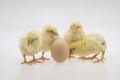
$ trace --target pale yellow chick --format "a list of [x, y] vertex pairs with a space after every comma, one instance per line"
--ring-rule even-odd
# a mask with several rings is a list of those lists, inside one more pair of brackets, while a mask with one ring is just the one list
[[[95, 59], [96, 58], [98, 54], [102, 52], [101, 58], [98, 60], [98, 58], [96, 62], [98, 62], [102, 61], [103, 63], [104, 59], [104, 56], [106, 48], [106, 44], [105, 40], [103, 36], [98, 34], [88, 34], [88, 35], [83, 32], [82, 36], [83, 34], [85, 35], [81, 37], [83, 38], [82, 39], [75, 41], [69, 44], [68, 44], [70, 48], [70, 54], [74, 54], [75, 55], [76, 54], [81, 56], [83, 56], [79, 58], [84, 60], [87, 59]], [[87, 57], [89, 58], [85, 57], [92, 54], [94, 56], [91, 57]]]
[[[74, 23], [73, 21], [70, 25], [69, 29], [65, 32], [64, 37], [64, 38], [68, 45], [73, 42], [79, 40], [81, 40], [83, 37], [85, 35], [81, 25], [79, 22], [75, 21]], [[70, 58], [74, 58], [74, 56], [70, 54], [69, 57]]]
[[78, 22], [72, 22], [70, 25], [69, 29], [65, 32], [64, 37], [64, 38], [68, 44], [72, 42], [77, 40], [81, 40], [84, 35], [84, 32], [80, 23]]
[[50, 59], [44, 57], [44, 54], [45, 52], [50, 50], [51, 43], [52, 43], [54, 39], [55, 41], [55, 36], [57, 36], [58, 35], [57, 30], [54, 26], [50, 25], [46, 25], [43, 29], [41, 33], [42, 41], [43, 44], [42, 45], [41, 49], [40, 49], [42, 53], [42, 57], [40, 58], [39, 59], [43, 61], [48, 60]]
[[[28, 34], [23, 35], [20, 41], [20, 50], [23, 56], [24, 60], [22, 63], [23, 64], [29, 64], [38, 62], [41, 62], [36, 60], [34, 55], [38, 53], [39, 52], [42, 45], [42, 44], [40, 35], [41, 34], [36, 31], [31, 31], [27, 33]], [[33, 60], [29, 61], [29, 63], [26, 59], [26, 56], [33, 56]]]

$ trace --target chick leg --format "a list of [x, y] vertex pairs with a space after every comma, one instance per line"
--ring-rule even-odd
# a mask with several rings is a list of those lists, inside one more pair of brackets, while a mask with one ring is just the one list
[[86, 58], [92, 60], [94, 59], [97, 59], [98, 60], [97, 56], [98, 56], [99, 53], [94, 55], [91, 57]]
[[43, 63], [40, 61], [36, 60], [34, 54], [33, 56], [33, 60], [32, 60], [27, 63], [31, 64], [34, 63], [35, 65], [38, 61], [38, 63]]
[[97, 59], [98, 61], [97, 55], [100, 53], [96, 54], [95, 55], [91, 57], [87, 57], [83, 56], [84, 57], [78, 57], [78, 59], [86, 60], [90, 60]]
[[103, 63], [105, 59], [104, 57], [105, 53], [105, 51], [103, 51], [101, 56], [102, 57], [93, 63], [103, 62], [101, 63]]
[[78, 57], [78, 59], [87, 60], [88, 58], [84, 56], [80, 57]]
[[45, 58], [44, 56], [44, 52], [42, 52], [42, 57], [37, 60], [42, 60], [44, 63], [45, 60], [49, 60], [49, 58]]
[[24, 61], [20, 64], [28, 64], [27, 59], [26, 61], [26, 56], [24, 54], [23, 57]]
[[75, 58], [76, 57], [72, 55], [72, 53], [75, 49], [76, 48], [73, 48], [69, 49], [69, 54], [68, 58], [71, 59], [71, 58]]

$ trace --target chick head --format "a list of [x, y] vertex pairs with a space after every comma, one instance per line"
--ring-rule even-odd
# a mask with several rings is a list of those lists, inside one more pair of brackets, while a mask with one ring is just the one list
[[46, 34], [51, 37], [58, 36], [57, 30], [54, 26], [50, 25], [46, 25], [43, 30], [44, 34]]
[[36, 31], [31, 31], [27, 33], [27, 45], [30, 45], [31, 43], [31, 45], [35, 43], [39, 42], [40, 37], [38, 32]]
[[80, 23], [81, 22], [74, 21], [76, 22], [73, 22], [70, 24], [70, 28], [71, 32], [75, 33], [82, 32], [83, 32], [83, 29]]

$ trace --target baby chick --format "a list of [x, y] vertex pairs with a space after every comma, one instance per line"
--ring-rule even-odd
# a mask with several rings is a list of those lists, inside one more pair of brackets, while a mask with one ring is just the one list
[[55, 41], [55, 36], [59, 35], [58, 34], [57, 31], [55, 27], [51, 25], [46, 25], [43, 29], [41, 33], [42, 41], [43, 44], [42, 45], [41, 49], [40, 49], [42, 53], [42, 57], [38, 59], [43, 61], [48, 60], [50, 59], [44, 57], [44, 54], [45, 52], [50, 50], [51, 43], [52, 43], [54, 39]]
[[[71, 44], [69, 44], [69, 48], [70, 48], [70, 53], [75, 55], [76, 54], [76, 55], [79, 55], [83, 57], [79, 57], [79, 59], [87, 60], [86, 59], [95, 59], [96, 58], [97, 59], [97, 61], [94, 62], [100, 62], [101, 60], [103, 62], [105, 58], [104, 59], [105, 49], [106, 49], [106, 43], [103, 36], [97, 34], [90, 34], [90, 35], [88, 35], [83, 38], [83, 40], [79, 40], [72, 43]], [[98, 54], [99, 55], [102, 52], [101, 58], [98, 60], [98, 58], [96, 58]], [[88, 56], [88, 55], [94, 55], [92, 57], [88, 57], [88, 58], [86, 56]]]
[[64, 37], [64, 38], [68, 44], [72, 42], [77, 40], [81, 40], [82, 38], [83, 35], [84, 37], [84, 32], [80, 23], [78, 22], [72, 22], [70, 25], [69, 29], [65, 32]]
[[[23, 35], [20, 41], [20, 50], [23, 56], [24, 60], [21, 64], [29, 64], [39, 62], [41, 61], [37, 61], [35, 58], [34, 54], [37, 54], [40, 50], [42, 43], [41, 44], [41, 39], [40, 34], [36, 31], [31, 31], [27, 33], [28, 34]], [[33, 60], [29, 61], [29, 62], [26, 60], [26, 56], [33, 56]]]
[[[83, 37], [85, 35], [81, 25], [79, 22], [75, 21], [74, 23], [73, 21], [70, 25], [69, 29], [65, 32], [64, 37], [64, 38], [68, 45], [73, 42], [79, 40], [81, 40]], [[74, 56], [70, 54], [69, 57], [70, 58], [74, 58]]]
[[85, 42], [88, 42], [88, 45], [86, 45], [90, 47], [90, 44], [92, 48], [93, 46], [94, 50], [95, 50], [99, 53], [98, 54], [97, 54], [92, 57], [87, 58], [89, 59], [93, 59], [99, 54], [100, 54], [100, 51], [102, 53], [101, 58], [102, 59], [95, 61], [98, 62], [102, 61], [102, 63], [104, 59], [105, 60], [104, 56], [106, 48], [107, 48], [105, 39], [102, 35], [98, 34], [88, 34], [87, 36], [89, 40], [91, 38], [94, 42], [94, 40], [97, 41], [93, 43], [93, 44], [88, 41]]

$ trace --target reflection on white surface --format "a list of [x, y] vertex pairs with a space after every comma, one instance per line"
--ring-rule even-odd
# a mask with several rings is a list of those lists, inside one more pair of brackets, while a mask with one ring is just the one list
[[104, 65], [105, 64], [100, 63], [96, 64], [93, 63], [88, 61], [89, 62], [84, 61], [86, 62], [76, 61], [78, 60], [74, 60], [70, 61], [68, 60], [64, 63], [56, 63], [51, 61], [45, 62], [47, 63], [38, 64], [30, 66], [25, 65], [21, 67], [23, 68], [20, 69], [20, 71], [17, 76], [17, 80], [108, 80], [108, 73]]

